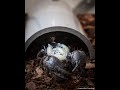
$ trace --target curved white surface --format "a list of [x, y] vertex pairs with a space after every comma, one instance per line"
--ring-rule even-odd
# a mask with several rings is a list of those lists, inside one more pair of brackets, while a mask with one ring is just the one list
[[63, 1], [59, 1], [45, 0], [41, 0], [36, 4], [35, 4], [33, 8], [32, 8], [30, 12], [29, 10], [29, 20], [27, 22], [25, 30], [25, 42], [34, 34], [39, 31], [45, 28], [57, 26], [61, 26], [71, 28], [78, 31], [85, 36], [86, 36], [80, 24], [80, 23], [75, 16], [72, 11], [71, 7], [64, 2]]

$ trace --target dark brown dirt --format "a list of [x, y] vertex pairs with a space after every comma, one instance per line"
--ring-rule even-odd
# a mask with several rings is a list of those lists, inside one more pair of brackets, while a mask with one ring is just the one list
[[[40, 67], [40, 63], [41, 59], [35, 59], [27, 61], [25, 63], [25, 90], [76, 90], [78, 88], [94, 88], [95, 86], [95, 67], [91, 68], [86, 68], [84, 73], [80, 74], [80, 73], [76, 71], [74, 74], [72, 74], [70, 78], [64, 82], [63, 81], [59, 82], [56, 82], [56, 77], [53, 75], [49, 75]], [[85, 31], [94, 48], [95, 48], [95, 15], [87, 14], [83, 15], [78, 15], [78, 19], [79, 19], [83, 27], [83, 28]], [[90, 60], [86, 61], [90, 63], [92, 62], [93, 64], [96, 63]]]

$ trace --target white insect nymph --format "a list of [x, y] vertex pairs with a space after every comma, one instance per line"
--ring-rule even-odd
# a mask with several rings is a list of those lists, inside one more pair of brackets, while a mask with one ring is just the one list
[[56, 47], [53, 48], [53, 46], [49, 44], [48, 43], [47, 51], [47, 55], [53, 56], [59, 59], [60, 60], [65, 60], [69, 52], [69, 49], [66, 45], [58, 43], [56, 46]]

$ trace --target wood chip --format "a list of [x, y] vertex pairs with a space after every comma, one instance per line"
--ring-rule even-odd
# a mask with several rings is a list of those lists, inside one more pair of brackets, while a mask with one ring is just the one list
[[95, 68], [95, 64], [93, 63], [86, 63], [86, 64], [85, 68], [88, 69]]
[[43, 71], [41, 68], [37, 67], [36, 70], [36, 72], [38, 75], [34, 77], [31, 78], [34, 79], [42, 77]]
[[26, 88], [29, 90], [35, 90], [36, 88], [36, 86], [34, 82], [30, 82], [26, 84]]

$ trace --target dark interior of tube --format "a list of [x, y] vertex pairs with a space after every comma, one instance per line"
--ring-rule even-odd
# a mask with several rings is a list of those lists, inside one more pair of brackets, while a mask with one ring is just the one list
[[67, 45], [70, 49], [70, 51], [77, 50], [81, 50], [85, 51], [86, 55], [90, 56], [89, 55], [88, 49], [87, 47], [83, 41], [81, 39], [74, 35], [70, 33], [64, 32], [57, 31], [53, 32], [50, 32], [42, 35], [37, 38], [33, 41], [32, 42], [28, 47], [25, 53], [25, 56], [26, 60], [33, 59], [35, 59], [38, 52], [42, 49], [43, 49], [44, 46], [47, 47], [47, 45], [53, 42], [53, 39], [55, 39], [54, 41], [57, 43], [61, 43]]

